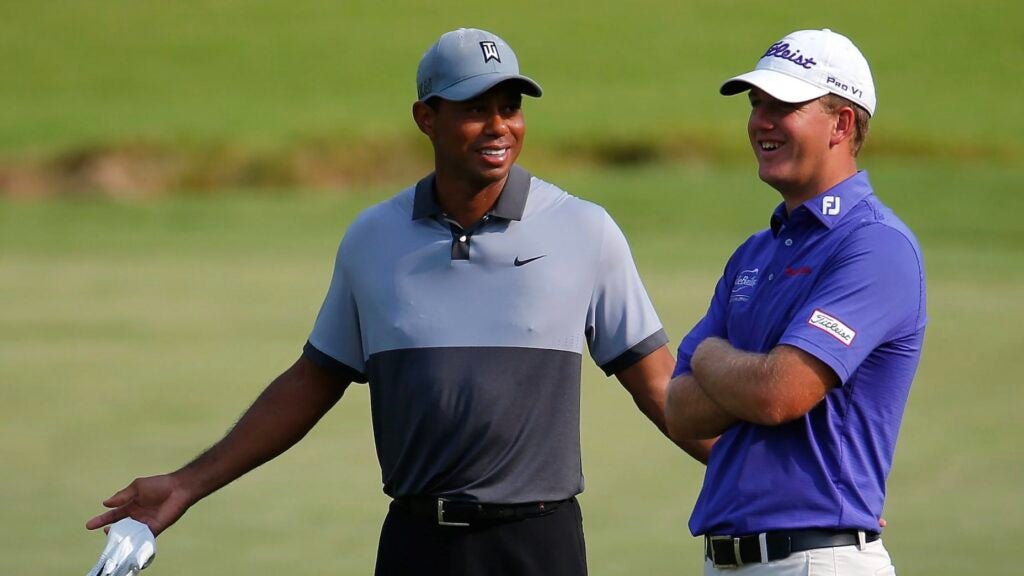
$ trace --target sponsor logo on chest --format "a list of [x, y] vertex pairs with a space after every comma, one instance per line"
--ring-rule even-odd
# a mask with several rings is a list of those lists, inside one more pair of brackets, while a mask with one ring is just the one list
[[732, 288], [731, 293], [730, 301], [745, 301], [749, 300], [758, 280], [759, 268], [743, 270], [737, 275]]
[[795, 266], [793, 267], [788, 267], [784, 269], [784, 275], [792, 277], [797, 276], [801, 276], [810, 275], [812, 272], [812, 268], [808, 266], [801, 266], [797, 267]]

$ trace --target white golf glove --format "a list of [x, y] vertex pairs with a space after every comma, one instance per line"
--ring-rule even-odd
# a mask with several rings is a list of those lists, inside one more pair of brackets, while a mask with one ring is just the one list
[[147, 525], [130, 518], [125, 518], [111, 525], [106, 545], [95, 566], [85, 576], [134, 576], [150, 564], [156, 552], [155, 537]]

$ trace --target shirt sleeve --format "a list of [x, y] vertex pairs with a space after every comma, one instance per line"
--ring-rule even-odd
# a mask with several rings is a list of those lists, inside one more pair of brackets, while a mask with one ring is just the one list
[[679, 344], [677, 352], [676, 365], [672, 375], [673, 378], [682, 374], [691, 373], [691, 359], [696, 348], [705, 339], [711, 337], [727, 338], [727, 314], [728, 292], [725, 274], [718, 282], [708, 309], [705, 315], [690, 331]]
[[803, 305], [794, 315], [779, 342], [802, 349], [830, 366], [843, 384], [870, 353], [881, 344], [917, 330], [925, 321], [923, 267], [919, 253], [914, 244], [900, 231], [881, 224], [870, 224], [851, 232], [828, 262], [821, 276]]
[[353, 291], [353, 286], [349, 279], [344, 256], [345, 250], [345, 239], [339, 248], [331, 283], [303, 353], [309, 359], [341, 380], [365, 383], [367, 379], [365, 373], [365, 365], [358, 311]]
[[668, 339], [641, 280], [623, 233], [607, 213], [603, 213], [601, 244], [595, 275], [595, 284], [587, 314], [586, 325], [586, 336], [591, 356], [607, 375], [612, 375], [632, 365], [667, 343]]

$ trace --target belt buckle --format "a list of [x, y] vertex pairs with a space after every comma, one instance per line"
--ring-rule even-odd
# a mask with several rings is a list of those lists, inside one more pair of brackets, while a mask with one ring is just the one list
[[[710, 536], [710, 554], [713, 565], [717, 568], [735, 568], [743, 565], [740, 549], [740, 538], [736, 537], [718, 535], [720, 536]], [[721, 563], [716, 559], [715, 550], [714, 542], [731, 541], [733, 547], [735, 563]]]
[[443, 498], [437, 498], [437, 519], [438, 525], [443, 526], [468, 527], [470, 524], [466, 522], [450, 522], [445, 520], [444, 515], [445, 514], [444, 505], [449, 501]]

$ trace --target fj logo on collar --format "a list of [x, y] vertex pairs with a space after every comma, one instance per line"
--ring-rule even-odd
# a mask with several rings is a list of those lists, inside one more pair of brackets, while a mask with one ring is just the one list
[[825, 196], [822, 201], [822, 213], [827, 216], [834, 216], [840, 214], [841, 204], [841, 198], [836, 196]]
[[544, 257], [547, 255], [540, 255], [540, 256], [529, 258], [524, 260], [520, 260], [517, 255], [514, 261], [514, 266], [517, 267], [522, 266], [529, 263]]
[[480, 44], [484, 58], [484, 63], [494, 60], [500, 63], [501, 61], [495, 42], [491, 41], [482, 41]]

